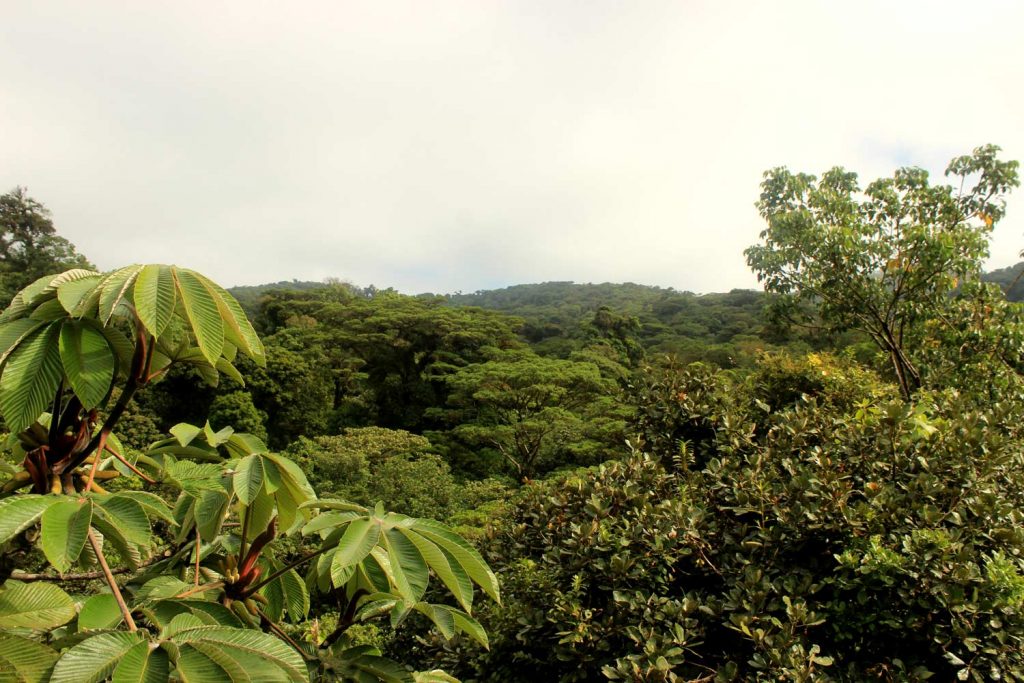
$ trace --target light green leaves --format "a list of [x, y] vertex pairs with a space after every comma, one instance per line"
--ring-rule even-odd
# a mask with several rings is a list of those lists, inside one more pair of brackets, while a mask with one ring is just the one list
[[42, 515], [42, 528], [40, 545], [49, 562], [60, 572], [65, 572], [76, 562], [84, 547], [92, 519], [92, 504], [86, 500], [72, 500], [64, 499], [50, 506]]
[[91, 596], [84, 602], [78, 615], [78, 627], [80, 631], [102, 629], [110, 629], [119, 625], [123, 618], [121, 611], [114, 596], [108, 592]]
[[485, 643], [482, 628], [468, 617], [473, 602], [474, 584], [496, 601], [501, 601], [497, 578], [474, 548], [443, 524], [384, 512], [381, 508], [371, 511], [339, 501], [317, 501], [313, 506], [330, 510], [314, 518], [303, 529], [304, 534], [320, 534], [327, 549], [311, 570], [311, 577], [322, 590], [344, 587], [350, 594], [360, 587], [373, 594], [371, 600], [399, 620], [422, 600], [431, 572], [445, 585], [465, 611], [465, 619], [447, 613], [427, 614], [439, 621], [443, 631], [463, 630]]
[[138, 644], [148, 645], [144, 631], [103, 633], [89, 638], [69, 649], [61, 656], [53, 670], [51, 683], [99, 683], [111, 676], [130, 650]]
[[59, 346], [61, 360], [65, 374], [71, 387], [87, 410], [98, 406], [110, 390], [115, 371], [115, 358], [113, 350], [102, 332], [88, 323], [79, 321], [68, 321], [61, 328]]
[[50, 404], [63, 376], [63, 371], [57, 341], [60, 330], [60, 323], [51, 323], [27, 335], [10, 355], [0, 377], [0, 410], [9, 429], [15, 434], [30, 426]]
[[137, 313], [140, 320], [152, 336], [159, 338], [170, 322], [173, 316], [178, 295], [175, 281], [171, 267], [162, 265], [147, 265], [140, 271], [135, 285], [134, 298]]
[[0, 544], [5, 543], [19, 533], [38, 521], [46, 509], [62, 499], [56, 497], [30, 494], [13, 496], [0, 500]]
[[0, 672], [3, 676], [0, 680], [21, 683], [44, 683], [49, 680], [51, 671], [58, 656], [57, 652], [50, 648], [30, 639], [0, 632]]
[[0, 629], [23, 628], [37, 630], [48, 630], [65, 624], [76, 616], [75, 602], [62, 589], [53, 584], [44, 582], [26, 583], [18, 583], [9, 580], [0, 592]]
[[203, 356], [212, 364], [219, 357], [224, 346], [224, 321], [221, 316], [214, 294], [197, 274], [191, 271], [174, 269], [173, 274], [177, 284], [184, 310]]
[[263, 487], [264, 477], [263, 459], [258, 455], [250, 455], [240, 460], [233, 476], [233, 486], [238, 499], [245, 505], [250, 505]]

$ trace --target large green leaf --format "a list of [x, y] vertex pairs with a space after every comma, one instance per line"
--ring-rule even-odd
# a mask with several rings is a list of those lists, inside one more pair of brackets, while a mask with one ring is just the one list
[[44, 683], [49, 680], [52, 669], [59, 655], [55, 650], [30, 639], [6, 633], [0, 633], [0, 681], [7, 683]]
[[471, 610], [473, 598], [472, 584], [464, 571], [460, 568], [453, 566], [445, 552], [431, 541], [411, 529], [399, 528], [398, 530], [410, 541], [414, 544], [428, 565], [451, 592], [459, 603], [467, 612]]
[[265, 354], [263, 346], [256, 333], [241, 307], [232, 295], [218, 285], [203, 276], [196, 275], [214, 295], [222, 318], [224, 322], [226, 337], [236, 347], [240, 349], [260, 365], [264, 365]]
[[173, 272], [184, 309], [197, 343], [206, 360], [213, 365], [221, 354], [225, 342], [224, 323], [216, 300], [217, 296], [195, 273], [186, 269], [174, 269]]
[[77, 317], [82, 317], [85, 312], [83, 304], [96, 292], [96, 287], [102, 278], [98, 273], [86, 277], [67, 281], [60, 284], [57, 289], [57, 296], [60, 303], [66, 312]]
[[89, 597], [83, 604], [78, 615], [78, 629], [82, 631], [86, 630], [111, 629], [119, 625], [123, 618], [122, 613], [115, 597], [109, 593], [100, 593]]
[[62, 500], [57, 497], [47, 495], [26, 494], [13, 496], [0, 500], [0, 544], [7, 542], [16, 535], [36, 522], [47, 508]]
[[391, 571], [391, 577], [400, 595], [408, 602], [415, 603], [422, 598], [426, 590], [429, 579], [428, 566], [422, 555], [413, 543], [396, 529], [390, 529], [382, 536], [386, 547]]
[[349, 524], [339, 542], [331, 564], [331, 575], [335, 586], [340, 587], [347, 579], [343, 570], [355, 565], [362, 561], [376, 545], [380, 535], [380, 525], [371, 519], [361, 518], [353, 521]]
[[70, 500], [64, 499], [50, 506], [42, 515], [40, 545], [49, 562], [60, 572], [66, 572], [77, 560], [86, 542], [92, 518], [92, 504], [87, 500]]
[[242, 661], [252, 661], [249, 656], [255, 656], [267, 668], [274, 667], [285, 673], [290, 681], [305, 681], [309, 679], [306, 667], [300, 655], [288, 645], [274, 636], [256, 630], [219, 627], [202, 627], [184, 631], [175, 635], [172, 641], [184, 650], [185, 644], [212, 645], [217, 644], [221, 650], [235, 657], [245, 656]]
[[431, 540], [446, 551], [454, 558], [469, 577], [481, 587], [491, 598], [500, 603], [499, 584], [497, 578], [476, 549], [446, 526], [432, 520], [417, 519], [411, 528]]
[[132, 285], [144, 266], [138, 265], [131, 265], [115, 271], [105, 276], [99, 286], [100, 293], [99, 306], [99, 319], [106, 326], [118, 306], [128, 295]]
[[99, 683], [111, 676], [120, 661], [135, 645], [146, 642], [146, 637], [143, 631], [128, 632], [119, 631], [95, 635], [79, 643], [65, 652], [58, 661], [53, 670], [51, 683]]
[[240, 501], [245, 505], [250, 505], [263, 488], [264, 476], [263, 461], [261, 455], [250, 455], [240, 461], [236, 467], [233, 477], [233, 488]]
[[177, 292], [173, 275], [170, 267], [163, 265], [145, 265], [138, 275], [133, 292], [133, 297], [139, 318], [148, 331], [155, 337], [160, 337], [172, 319], [177, 301]]
[[205, 683], [209, 681], [216, 681], [226, 683], [250, 683], [251, 679], [244, 667], [217, 647], [205, 646], [201, 645], [185, 645], [178, 649], [178, 655], [176, 661], [178, 675], [184, 683]]
[[64, 624], [74, 618], [76, 614], [75, 602], [59, 587], [47, 582], [19, 583], [8, 581], [0, 592], [0, 629], [26, 628], [37, 630], [48, 630]]
[[147, 642], [139, 642], [126, 651], [121, 660], [117, 665], [111, 678], [112, 683], [164, 683], [168, 680], [170, 668], [169, 657], [163, 649], [153, 647]]
[[70, 386], [86, 409], [96, 407], [107, 396], [114, 378], [115, 368], [115, 355], [104, 334], [86, 321], [65, 321], [62, 326], [59, 344], [61, 361]]
[[40, 321], [27, 318], [23, 318], [0, 325], [0, 366], [4, 363], [12, 351], [31, 333], [43, 325], [44, 323]]
[[52, 323], [33, 332], [21, 342], [9, 357], [0, 377], [0, 410], [11, 432], [17, 433], [31, 425], [50, 404], [63, 376], [58, 340], [60, 323]]
[[124, 537], [131, 543], [139, 545], [146, 545], [152, 540], [150, 523], [143, 506], [133, 498], [119, 493], [108, 496], [98, 496], [94, 499], [97, 504], [98, 512], [120, 529]]

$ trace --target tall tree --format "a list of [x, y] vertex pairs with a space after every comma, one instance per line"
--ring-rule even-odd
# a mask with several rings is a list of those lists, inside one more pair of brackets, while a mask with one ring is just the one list
[[7, 301], [20, 289], [44, 275], [74, 268], [94, 268], [84, 256], [78, 254], [73, 244], [56, 233], [49, 211], [39, 202], [28, 196], [25, 188], [18, 187], [0, 197], [0, 299]]
[[780, 295], [777, 304], [794, 313], [812, 310], [821, 324], [831, 331], [860, 329], [888, 356], [903, 396], [908, 398], [921, 384], [921, 374], [906, 343], [913, 326], [935, 315], [947, 304], [950, 293], [964, 281], [978, 279], [993, 225], [1005, 215], [1004, 193], [1018, 185], [1018, 162], [998, 159], [999, 147], [988, 145], [951, 161], [945, 173], [955, 179], [954, 185], [930, 185], [928, 173], [920, 168], [901, 168], [890, 178], [876, 180], [862, 190], [855, 174], [836, 167], [820, 178], [779, 168], [766, 172], [758, 208], [769, 226], [761, 233], [762, 243], [746, 249], [747, 261], [768, 292]]

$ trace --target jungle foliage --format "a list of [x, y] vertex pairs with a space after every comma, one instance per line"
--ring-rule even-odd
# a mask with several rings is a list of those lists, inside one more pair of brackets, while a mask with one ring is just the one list
[[[700, 295], [637, 285], [547, 283], [465, 295], [415, 295], [339, 282], [291, 283], [236, 289], [241, 301], [193, 270], [156, 264], [95, 273], [68, 245], [54, 253], [73, 269], [27, 282], [0, 316], [0, 410], [8, 432], [0, 507], [0, 681], [119, 681], [266, 680], [418, 681], [823, 681], [1024, 680], [1024, 305], [1014, 301], [1017, 270], [981, 275], [981, 263], [1018, 171], [989, 145], [950, 163], [954, 186], [935, 184], [918, 168], [865, 185], [841, 168], [817, 177], [776, 168], [766, 174], [759, 205], [768, 227], [745, 255], [769, 291]], [[21, 193], [15, 197], [45, 234], [55, 239], [46, 209]]]

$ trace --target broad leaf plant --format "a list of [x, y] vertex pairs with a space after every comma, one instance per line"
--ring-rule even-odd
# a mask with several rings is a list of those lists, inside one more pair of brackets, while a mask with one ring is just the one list
[[[263, 365], [264, 348], [238, 303], [222, 288], [196, 271], [167, 265], [134, 265], [105, 273], [81, 269], [45, 276], [19, 292], [0, 316], [0, 410], [8, 432], [0, 504], [0, 680], [33, 682], [292, 681], [319, 679], [370, 681], [454, 681], [442, 672], [414, 673], [367, 645], [356, 645], [344, 636], [351, 625], [383, 617], [396, 627], [413, 611], [427, 617], [448, 639], [460, 632], [486, 646], [487, 635], [471, 615], [476, 590], [499, 601], [498, 580], [473, 547], [442, 524], [334, 500], [319, 500], [299, 467], [251, 435], [181, 423], [142, 453], [127, 453], [114, 431], [133, 397], [177, 364], [189, 364], [214, 385], [222, 375], [243, 382], [234, 362], [239, 353]], [[299, 642], [285, 622], [300, 624], [308, 618], [312, 599], [338, 605], [338, 628], [312, 642]], [[64, 580], [95, 579], [103, 589], [87, 595], [66, 593]], [[454, 605], [425, 601], [432, 576], [454, 597]], [[289, 535], [303, 540], [304, 553], [279, 553], [275, 545]]]

